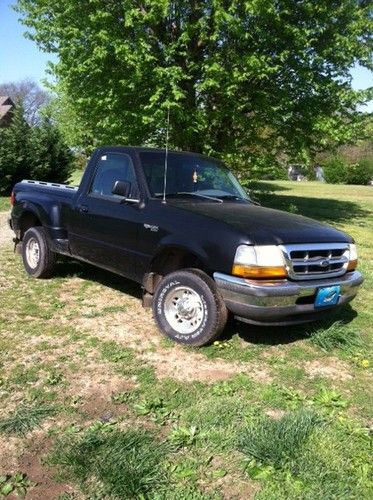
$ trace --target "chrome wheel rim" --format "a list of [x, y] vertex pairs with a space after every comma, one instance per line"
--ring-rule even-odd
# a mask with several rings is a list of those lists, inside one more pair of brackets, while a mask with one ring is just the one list
[[201, 297], [196, 291], [189, 287], [183, 286], [179, 286], [169, 291], [165, 297], [164, 306], [164, 311], [165, 317], [171, 327], [177, 332], [184, 335], [192, 333], [200, 327], [204, 318], [204, 310]]
[[40, 247], [38, 242], [35, 238], [31, 238], [27, 241], [26, 248], [26, 259], [29, 266], [33, 269], [35, 269], [39, 263], [40, 259]]

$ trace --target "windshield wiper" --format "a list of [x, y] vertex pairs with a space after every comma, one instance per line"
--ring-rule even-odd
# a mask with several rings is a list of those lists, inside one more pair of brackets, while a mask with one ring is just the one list
[[181, 195], [182, 196], [186, 196], [184, 195], [190, 196], [194, 196], [198, 197], [215, 201], [221, 203], [223, 203], [223, 200], [218, 198], [193, 192], [176, 192], [174, 193], [168, 193], [166, 194], [166, 198], [169, 197], [173, 197]]
[[236, 195], [230, 194], [225, 194], [227, 195], [223, 195], [219, 196], [219, 199], [224, 200], [228, 200], [230, 199], [235, 200], [246, 201], [250, 201], [246, 199]]
[[176, 194], [184, 195], [188, 195], [195, 196], [199, 197], [213, 200], [222, 203], [220, 202], [224, 201], [219, 198], [207, 195], [202, 194], [195, 192], [179, 192]]

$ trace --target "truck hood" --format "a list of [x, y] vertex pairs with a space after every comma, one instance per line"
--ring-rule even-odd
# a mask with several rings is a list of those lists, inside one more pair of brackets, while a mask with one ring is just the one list
[[204, 216], [226, 223], [248, 238], [249, 243], [260, 245], [306, 243], [353, 242], [352, 238], [344, 233], [335, 229], [330, 226], [302, 216], [263, 207], [248, 203], [232, 202], [217, 203], [203, 202], [193, 202], [181, 200], [173, 200], [168, 202], [174, 206]]

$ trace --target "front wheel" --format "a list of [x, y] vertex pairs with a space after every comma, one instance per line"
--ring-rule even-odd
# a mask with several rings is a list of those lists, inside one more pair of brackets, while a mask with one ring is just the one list
[[227, 319], [227, 309], [214, 281], [202, 271], [197, 269], [186, 269], [171, 273], [162, 280], [156, 290], [153, 302], [153, 313], [160, 330], [167, 336], [180, 343], [193, 346], [201, 346], [209, 343], [217, 338], [225, 327]]
[[57, 254], [50, 250], [45, 228], [38, 226], [37, 227], [33, 227], [27, 230], [23, 238], [22, 245], [22, 255], [24, 267], [27, 273], [33, 277], [38, 278], [47, 278], [52, 275], [55, 265]]

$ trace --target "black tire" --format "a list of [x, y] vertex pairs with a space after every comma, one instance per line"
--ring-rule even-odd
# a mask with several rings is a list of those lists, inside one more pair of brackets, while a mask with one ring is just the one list
[[56, 262], [57, 254], [51, 251], [49, 245], [45, 229], [40, 226], [34, 227], [27, 230], [22, 241], [22, 257], [25, 270], [31, 276], [35, 278], [49, 278], [53, 273]]
[[218, 338], [226, 325], [228, 313], [224, 302], [213, 280], [206, 274], [198, 269], [186, 269], [173, 272], [165, 276], [156, 289], [153, 302], [153, 314], [159, 328], [166, 336], [179, 343], [194, 346], [203, 346]]

